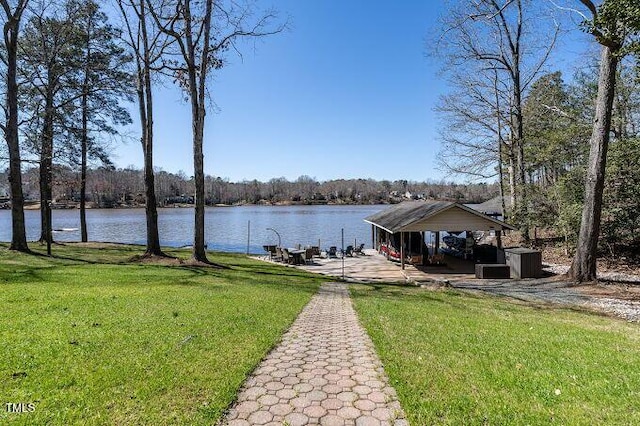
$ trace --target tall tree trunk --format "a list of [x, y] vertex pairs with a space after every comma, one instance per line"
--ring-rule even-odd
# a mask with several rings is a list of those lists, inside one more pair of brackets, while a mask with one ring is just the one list
[[516, 211], [517, 213], [518, 224], [524, 240], [528, 242], [530, 238], [529, 233], [528, 206], [526, 183], [525, 156], [524, 149], [524, 133], [522, 107], [522, 94], [519, 57], [519, 47], [513, 53], [514, 60], [516, 63], [513, 79], [514, 83], [513, 91], [514, 99], [514, 103], [512, 112], [513, 128], [515, 132], [514, 145], [516, 153], [517, 176], [516, 181], [516, 190], [518, 193], [518, 203]]
[[81, 149], [81, 172], [80, 205], [81, 242], [87, 242], [88, 238], [86, 214], [86, 191], [87, 169], [88, 134], [88, 96], [87, 94], [88, 88], [85, 81], [84, 92], [82, 98], [82, 126]]
[[504, 144], [502, 132], [502, 125], [500, 103], [500, 99], [498, 87], [498, 75], [497, 70], [494, 69], [494, 82], [493, 82], [496, 110], [496, 122], [498, 146], [498, 160], [499, 186], [501, 203], [502, 213], [502, 220], [506, 220], [506, 214], [507, 216], [505, 201], [504, 174], [503, 164], [504, 158]]
[[607, 152], [610, 136], [612, 109], [615, 90], [616, 74], [618, 59], [610, 47], [603, 46], [601, 54], [596, 108], [590, 146], [590, 152], [585, 185], [585, 197], [580, 230], [576, 251], [571, 267], [568, 273], [569, 277], [577, 282], [594, 281], [597, 277], [596, 263], [597, 257], [597, 244], [600, 231], [600, 224]]
[[[196, 52], [197, 46], [194, 44], [190, 0], [186, 0], [184, 8], [185, 32], [185, 38], [188, 55], [188, 72], [190, 96], [192, 111], [193, 145], [195, 198], [194, 241], [192, 255], [193, 260], [209, 263], [206, 256], [205, 241], [205, 203], [203, 143], [204, 137], [204, 123], [206, 112], [206, 77], [208, 69], [208, 54], [203, 54], [198, 65], [196, 61]], [[210, 29], [213, 0], [206, 0], [206, 9], [203, 24], [203, 41], [202, 52], [209, 52]]]
[[[18, 133], [18, 87], [16, 79], [17, 65], [17, 50], [20, 20], [22, 11], [25, 6], [25, 2], [19, 2], [13, 15], [7, 14], [4, 26], [4, 40], [6, 52], [6, 107], [7, 113], [5, 129], [5, 138], [8, 146], [9, 162], [9, 178], [11, 194], [12, 216], [12, 237], [10, 249], [25, 252], [30, 252], [27, 242], [24, 209], [24, 197], [22, 188], [21, 161]], [[8, 3], [3, 0], [2, 6], [8, 9]]]
[[53, 76], [50, 74], [46, 95], [42, 134], [41, 139], [40, 165], [39, 176], [41, 210], [41, 231], [40, 242], [50, 242], [51, 235], [50, 231], [51, 225], [51, 213], [50, 204], [52, 201], [52, 170], [54, 113], [52, 87]]
[[516, 181], [515, 160], [513, 150], [513, 143], [509, 144], [508, 161], [508, 168], [509, 184], [510, 200], [509, 217], [513, 218], [518, 202], [516, 186]]
[[157, 203], [155, 191], [155, 178], [153, 166], [153, 99], [150, 69], [151, 63], [149, 42], [146, 25], [145, 0], [141, 0], [140, 5], [142, 18], [140, 24], [143, 47], [143, 65], [138, 60], [138, 93], [139, 107], [142, 130], [142, 145], [144, 157], [145, 210], [146, 222], [146, 248], [145, 255], [167, 256], [161, 250], [159, 235]]
[[84, 41], [86, 50], [85, 55], [85, 63], [83, 80], [81, 104], [82, 113], [81, 146], [81, 170], [80, 209], [81, 241], [88, 242], [88, 236], [86, 214], [86, 184], [88, 161], [88, 106], [89, 79], [91, 55], [91, 19], [88, 17], [86, 37]]
[[502, 161], [503, 153], [503, 145], [501, 140], [498, 145], [499, 145], [498, 149], [499, 155], [500, 160], [498, 164], [499, 178], [499, 190], [501, 202], [502, 216], [502, 220], [506, 222], [506, 216], [507, 214], [506, 209], [505, 196], [504, 173]]
[[529, 230], [528, 209], [525, 166], [524, 149], [524, 142], [522, 138], [518, 138], [517, 142], [516, 157], [517, 170], [516, 185], [516, 190], [518, 193], [518, 200], [517, 211], [518, 225], [525, 243], [530, 240]]
[[[147, 118], [143, 121], [144, 128], [142, 146], [143, 144], [144, 164], [145, 200], [146, 230], [147, 238], [145, 255], [167, 256], [161, 250], [159, 235], [157, 203], [155, 191], [155, 178], [153, 166], [153, 126], [152, 101], [150, 77], [145, 79], [146, 83], [146, 114]], [[144, 114], [144, 107], [141, 107], [141, 114]]]
[[204, 174], [203, 135], [204, 125], [204, 111], [197, 110], [194, 115], [194, 172], [195, 194], [195, 222], [193, 251], [192, 255], [194, 259], [199, 261], [208, 262], [206, 255], [205, 242], [205, 207]]

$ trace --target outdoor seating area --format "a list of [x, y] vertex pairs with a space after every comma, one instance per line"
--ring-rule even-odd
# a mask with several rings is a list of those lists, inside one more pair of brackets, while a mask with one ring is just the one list
[[319, 249], [317, 247], [295, 248], [283, 248], [275, 246], [265, 246], [265, 251], [269, 251], [270, 260], [287, 264], [298, 265], [306, 264], [312, 262], [314, 254], [319, 253]]
[[299, 244], [291, 248], [285, 248], [274, 245], [263, 245], [263, 249], [267, 254], [268, 260], [290, 265], [306, 265], [313, 264], [315, 259], [336, 259], [344, 257], [348, 257], [365, 256], [364, 247], [364, 243], [355, 248], [351, 245], [347, 246], [344, 250], [336, 248], [338, 246], [332, 246], [325, 250], [321, 250], [319, 246], [303, 246]]

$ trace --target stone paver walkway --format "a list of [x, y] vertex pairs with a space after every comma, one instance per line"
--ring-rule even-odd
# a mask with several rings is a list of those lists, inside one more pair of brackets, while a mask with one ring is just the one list
[[272, 351], [248, 379], [239, 393], [237, 402], [228, 412], [222, 423], [229, 426], [266, 425], [355, 425], [359, 426], [388, 425], [408, 425], [394, 391], [390, 385], [368, 335], [359, 323], [345, 284], [328, 283], [323, 285], [305, 308], [285, 335], [281, 344]]

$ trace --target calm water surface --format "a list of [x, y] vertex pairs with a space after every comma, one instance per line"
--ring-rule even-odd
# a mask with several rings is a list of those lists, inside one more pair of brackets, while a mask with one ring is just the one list
[[[278, 244], [277, 233], [266, 229], [273, 228], [280, 234], [283, 247], [292, 247], [297, 244], [308, 245], [317, 245], [319, 240], [323, 249], [333, 246], [341, 247], [341, 229], [344, 229], [345, 245], [365, 243], [368, 248], [371, 244], [371, 226], [363, 221], [364, 218], [385, 208], [385, 206], [241, 206], [207, 208], [205, 236], [209, 249], [234, 252], [246, 252], [249, 233], [250, 253], [262, 253], [264, 244]], [[89, 209], [87, 215], [89, 241], [146, 244], [146, 226], [144, 209]], [[167, 208], [159, 210], [159, 228], [161, 245], [178, 247], [192, 244], [194, 216], [193, 208]], [[53, 210], [53, 229], [80, 228], [79, 210]], [[40, 211], [25, 211], [28, 240], [37, 240], [40, 234]], [[0, 210], [0, 241], [11, 241], [11, 225], [10, 210]], [[80, 231], [54, 232], [54, 239], [58, 241], [80, 241]]]

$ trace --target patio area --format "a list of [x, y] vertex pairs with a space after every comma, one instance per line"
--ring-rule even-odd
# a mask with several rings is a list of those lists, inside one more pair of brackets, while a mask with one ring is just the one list
[[[442, 283], [460, 280], [469, 280], [474, 279], [473, 262], [467, 261], [450, 256], [446, 256], [445, 266], [417, 266], [406, 264], [404, 271], [400, 263], [387, 260], [385, 256], [372, 249], [364, 249], [362, 255], [324, 258], [315, 256], [312, 263], [290, 266], [337, 278], [343, 278], [350, 282], [374, 282], [397, 283]], [[268, 260], [268, 257], [262, 257], [263, 260]]]

